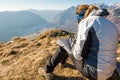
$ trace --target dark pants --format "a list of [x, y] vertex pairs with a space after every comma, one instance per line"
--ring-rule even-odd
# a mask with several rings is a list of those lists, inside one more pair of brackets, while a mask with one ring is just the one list
[[[45, 66], [45, 69], [46, 73], [50, 73], [53, 72], [55, 67], [60, 63], [64, 64], [66, 60], [68, 57], [68, 55], [73, 62], [78, 71], [80, 71], [84, 76], [88, 76], [86, 70], [86, 68], [89, 69], [88, 67], [82, 67], [84, 66], [83, 61], [79, 61], [74, 58], [72, 54], [68, 54], [64, 48], [60, 47], [59, 47], [58, 51], [49, 59]], [[92, 78], [92, 80], [93, 80], [93, 79]]]
[[48, 73], [53, 72], [54, 68], [61, 62], [63, 65], [68, 57], [68, 55], [66, 51], [66, 50], [61, 47], [59, 47], [59, 48], [55, 54], [51, 57], [50, 58], [48, 62], [46, 63], [45, 68], [46, 72]]
[[[59, 47], [58, 51], [51, 57], [47, 63], [46, 62], [45, 69], [46, 73], [50, 73], [53, 72], [55, 67], [60, 63], [64, 64], [66, 60], [68, 57], [69, 56], [73, 62], [77, 70], [90, 80], [97, 80], [97, 74], [95, 76], [95, 73], [98, 73], [91, 67], [90, 67], [84, 64], [84, 61], [79, 61], [74, 58], [72, 54], [68, 54], [64, 48], [60, 47]], [[119, 79], [117, 72], [116, 74], [116, 70], [113, 75], [113, 76], [106, 80], [120, 80], [120, 77]], [[94, 72], [88, 72], [92, 70]]]

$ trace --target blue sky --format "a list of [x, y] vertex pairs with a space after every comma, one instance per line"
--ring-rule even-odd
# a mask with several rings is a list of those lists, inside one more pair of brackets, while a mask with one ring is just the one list
[[9, 10], [7, 11], [11, 10], [9, 11], [13, 10], [11, 11], [18, 10], [32, 9], [45, 10], [63, 10], [68, 8], [72, 6], [76, 6], [80, 4], [84, 4], [82, 3], [87, 4], [101, 3], [112, 4], [119, 2], [120, 2], [120, 0], [0, 0], [0, 11], [5, 11]]

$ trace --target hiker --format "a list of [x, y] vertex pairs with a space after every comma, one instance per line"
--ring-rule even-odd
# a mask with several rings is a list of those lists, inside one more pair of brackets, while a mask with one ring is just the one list
[[[82, 75], [86, 77], [90, 80], [120, 80], [120, 79], [117, 73], [117, 60], [116, 62], [117, 54], [118, 36], [118, 31], [113, 23], [106, 19], [106, 15], [107, 17], [109, 14], [109, 12], [105, 9], [99, 9], [95, 6], [85, 5], [81, 5], [77, 7], [76, 13], [78, 20], [78, 29], [77, 38], [75, 44], [73, 45], [75, 46], [70, 47], [70, 50], [66, 48], [66, 45], [68, 44], [69, 46], [69, 39], [68, 42], [68, 43], [64, 46], [64, 42], [68, 40], [59, 40], [58, 43], [60, 45], [59, 49], [50, 59], [47, 63], [46, 62], [45, 68], [41, 67], [39, 69], [39, 74], [47, 76], [48, 80], [54, 80], [54, 76], [53, 72], [55, 67], [63, 60], [65, 60], [65, 58], [69, 56], [73, 62], [76, 68]], [[63, 41], [63, 45], [62, 42], [62, 41]], [[71, 46], [71, 43], [70, 45]]]

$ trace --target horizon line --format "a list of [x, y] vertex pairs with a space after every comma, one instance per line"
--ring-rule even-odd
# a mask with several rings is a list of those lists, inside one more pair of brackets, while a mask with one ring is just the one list
[[[58, 11], [62, 11], [67, 9], [71, 7], [77, 7], [78, 5], [74, 6], [72, 6], [62, 9], [63, 8], [59, 9], [46, 9], [48, 8], [44, 9], [39, 9], [35, 8], [37, 9], [33, 8], [30, 8], [26, 9], [28, 8], [24, 9], [17, 9], [5, 10], [0, 10], [0, 12], [11, 12], [22, 11], [35, 10], [42, 11], [49, 10]], [[114, 6], [112, 5], [117, 4], [117, 2], [112, 4], [102, 3], [93, 3], [96, 4], [104, 4], [108, 6]], [[93, 4], [88, 4], [91, 5]], [[120, 3], [119, 1], [118, 3]]]

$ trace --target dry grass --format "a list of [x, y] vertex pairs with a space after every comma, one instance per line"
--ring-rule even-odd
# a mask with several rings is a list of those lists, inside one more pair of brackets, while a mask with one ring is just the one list
[[38, 40], [46, 38], [51, 38], [62, 37], [72, 34], [66, 31], [57, 29], [52, 29], [54, 30], [49, 30], [41, 33], [36, 39], [37, 40]]
[[[38, 72], [39, 67], [44, 66], [49, 57], [54, 54], [58, 46], [56, 43], [56, 39], [60, 38], [61, 37], [68, 37], [68, 34], [66, 35], [52, 36], [51, 38], [51, 34], [53, 35], [53, 33], [57, 32], [57, 30], [54, 31], [45, 32], [39, 36], [35, 39], [33, 40], [29, 40], [22, 38], [15, 38], [9, 42], [7, 43], [0, 43], [0, 80], [46, 80], [45, 77], [39, 75]], [[68, 58], [67, 63], [67, 67], [62, 69], [60, 63], [55, 69], [54, 73], [56, 74], [56, 79], [54, 80], [87, 80], [75, 69], [73, 63], [72, 65], [72, 61]], [[44, 35], [50, 35], [50, 36], [48, 41], [47, 36], [43, 38]], [[62, 33], [59, 30], [58, 31], [58, 32]]]
[[119, 61], [120, 63], [120, 42], [118, 45], [118, 50], [117, 51], [118, 55], [116, 56], [118, 56], [117, 61]]
[[[56, 39], [58, 39], [60, 37], [66, 37], [70, 34], [64, 35], [59, 35], [63, 32], [59, 31], [58, 30], [57, 36], [53, 36], [53, 33], [57, 32], [57, 30], [53, 30], [55, 31], [46, 32], [40, 35], [40, 36], [33, 40], [29, 40], [22, 38], [15, 38], [9, 42], [7, 43], [0, 43], [0, 80], [46, 80], [46, 79], [38, 74], [38, 68], [45, 65], [46, 62], [51, 55], [53, 55], [58, 47], [58, 45], [56, 43]], [[79, 79], [84, 80], [80, 73], [76, 70], [73, 67], [73, 65], [70, 59], [67, 60], [68, 66], [69, 67], [62, 69], [61, 68], [60, 64], [57, 66], [54, 72], [56, 75], [56, 80], [81, 80]], [[49, 34], [50, 36], [52, 33], [52, 37], [49, 37], [49, 40], [47, 40], [47, 36], [41, 39], [41, 36], [44, 36]]]

